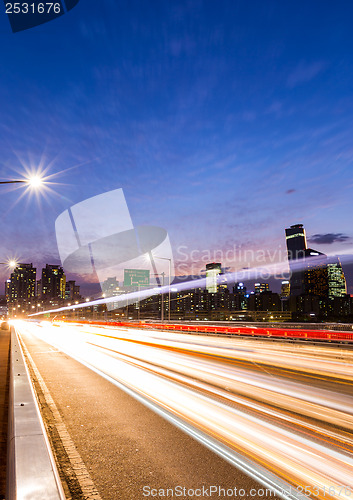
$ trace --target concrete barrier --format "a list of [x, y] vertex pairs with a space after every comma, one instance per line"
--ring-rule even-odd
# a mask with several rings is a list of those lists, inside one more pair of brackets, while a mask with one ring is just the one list
[[49, 443], [25, 362], [22, 350], [15, 329], [11, 327], [10, 391], [9, 400], [9, 419], [7, 477], [7, 489], [6, 500], [64, 500], [65, 496], [61, 484]]
[[352, 325], [349, 325], [351, 331], [338, 331], [316, 330], [304, 329], [305, 325], [299, 329], [289, 329], [292, 327], [284, 323], [283, 326], [268, 329], [268, 326], [257, 326], [253, 329], [250, 322], [249, 327], [239, 326], [219, 326], [203, 324], [196, 325], [187, 323], [185, 324], [156, 323], [132, 322], [122, 321], [118, 322], [81, 320], [76, 321], [72, 320], [57, 320], [54, 324], [66, 323], [87, 324], [101, 326], [108, 326], [129, 327], [145, 329], [171, 330], [191, 333], [226, 334], [230, 335], [251, 336], [271, 338], [287, 338], [313, 340], [318, 340], [342, 342], [348, 342], [353, 343], [353, 336]]

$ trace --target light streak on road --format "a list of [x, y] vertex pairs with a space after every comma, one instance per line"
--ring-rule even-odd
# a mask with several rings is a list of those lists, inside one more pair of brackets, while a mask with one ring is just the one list
[[179, 422], [184, 422], [187, 430], [217, 452], [286, 498], [301, 497], [296, 488], [307, 488], [315, 498], [350, 498], [353, 494], [353, 375], [352, 371], [353, 351], [335, 347], [287, 344], [280, 342], [271, 343], [253, 339], [196, 337], [168, 332], [150, 332], [117, 328], [102, 328], [63, 324], [56, 326], [43, 322], [41, 326], [27, 322], [16, 322], [16, 327], [26, 342], [26, 335], [35, 335], [145, 399]]

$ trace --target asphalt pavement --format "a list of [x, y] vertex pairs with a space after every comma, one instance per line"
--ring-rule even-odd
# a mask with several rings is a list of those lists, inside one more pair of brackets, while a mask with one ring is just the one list
[[155, 498], [176, 497], [179, 493], [179, 498], [264, 498], [266, 494], [261, 485], [221, 458], [132, 397], [88, 368], [46, 343], [31, 335], [23, 335], [24, 342], [39, 374], [46, 386], [36, 382], [47, 426], [57, 449], [57, 454], [61, 462], [61, 476], [65, 479], [67, 496], [73, 498], [100, 498], [108, 500], [137, 500], [145, 498]]

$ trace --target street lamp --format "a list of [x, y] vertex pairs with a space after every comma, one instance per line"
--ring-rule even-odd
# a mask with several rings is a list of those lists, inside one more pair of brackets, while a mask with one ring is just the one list
[[[170, 319], [171, 299], [171, 289], [170, 291], [171, 285], [171, 258], [167, 258], [163, 257], [154, 256], [152, 257], [156, 259], [167, 260], [169, 263], [169, 277], [168, 281], [169, 285], [168, 294], [168, 320], [170, 323]], [[163, 294], [162, 297], [162, 314], [161, 312], [162, 319], [163, 321], [163, 311], [164, 307], [163, 298]]]
[[14, 268], [18, 266], [18, 262], [12, 259], [6, 262], [0, 262], [0, 265], [7, 265], [9, 269], [10, 269]]
[[46, 187], [45, 184], [46, 184], [45, 179], [41, 175], [37, 174], [32, 174], [34, 175], [29, 175], [29, 176], [22, 179], [18, 179], [6, 180], [0, 181], [0, 184], [3, 185], [8, 184], [6, 185], [15, 184], [21, 184], [25, 186], [23, 187], [27, 187], [26, 191], [31, 190], [37, 191], [41, 189]]
[[43, 179], [39, 176], [34, 176], [27, 179], [15, 180], [0, 181], [0, 184], [17, 184], [19, 183], [26, 184], [32, 187], [36, 188], [42, 185], [43, 183]]
[[18, 179], [9, 179], [1, 181], [0, 180], [0, 184], [13, 184], [22, 183], [27, 184], [33, 187], [38, 187], [42, 184], [44, 183], [45, 179], [43, 176], [42, 172], [38, 170], [37, 172], [31, 171], [33, 172], [26, 172], [26, 174], [24, 174], [22, 178]]
[[32, 176], [27, 182], [31, 187], [36, 188], [40, 187], [43, 183], [43, 181], [41, 177], [39, 176]]

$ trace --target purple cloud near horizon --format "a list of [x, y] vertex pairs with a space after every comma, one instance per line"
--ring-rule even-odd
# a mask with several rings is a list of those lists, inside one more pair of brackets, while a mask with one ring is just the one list
[[307, 239], [310, 243], [323, 244], [332, 244], [336, 242], [345, 242], [351, 239], [349, 236], [342, 233], [328, 233], [324, 234], [316, 234]]

